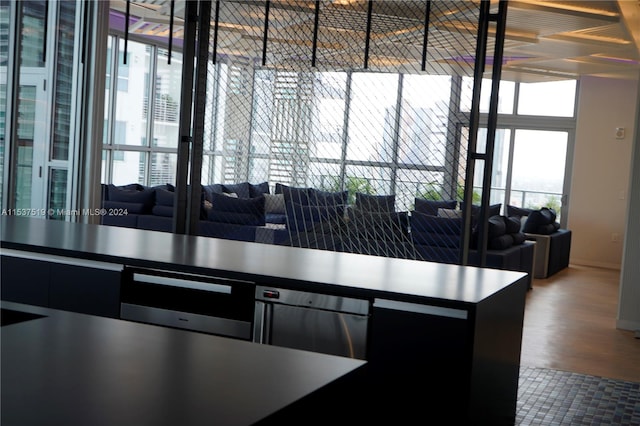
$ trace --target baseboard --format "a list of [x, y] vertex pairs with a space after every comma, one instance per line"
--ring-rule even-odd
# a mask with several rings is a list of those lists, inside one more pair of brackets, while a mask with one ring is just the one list
[[573, 257], [570, 261], [570, 265], [574, 265], [594, 267], [602, 268], [607, 269], [621, 270], [621, 264], [617, 263], [599, 262], [591, 260], [581, 259], [573, 259]]
[[640, 322], [638, 321], [622, 320], [617, 320], [616, 323], [616, 328], [624, 330], [635, 331], [637, 331], [636, 332], [640, 330]]

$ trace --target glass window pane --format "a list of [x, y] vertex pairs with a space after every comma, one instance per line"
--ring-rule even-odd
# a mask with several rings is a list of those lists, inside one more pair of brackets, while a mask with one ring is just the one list
[[167, 64], [168, 51], [163, 49], [158, 49], [157, 60], [157, 69], [155, 83], [155, 95], [153, 117], [154, 117], [153, 142], [153, 146], [162, 147], [170, 147], [177, 148], [179, 137], [179, 120], [180, 100], [182, 81], [182, 55], [173, 51], [172, 56], [171, 64]]
[[395, 189], [396, 199], [396, 208], [399, 210], [413, 210], [416, 197], [420, 198], [434, 200], [451, 199], [456, 197], [449, 194], [448, 195], [443, 187], [444, 178], [444, 174], [440, 172], [425, 171], [417, 170], [398, 170], [396, 178], [396, 185]]
[[530, 83], [520, 83], [520, 89], [517, 113], [524, 115], [535, 115], [561, 117], [573, 117], [575, 104], [576, 90], [576, 80], [559, 81]]
[[[492, 169], [490, 204], [504, 203], [504, 196], [507, 185], [509, 162], [509, 150], [511, 133], [511, 129], [497, 129], [494, 144], [494, 153]], [[478, 152], [486, 152], [487, 128], [480, 128], [478, 135]], [[483, 174], [483, 169], [476, 165], [474, 177], [474, 187], [478, 188], [482, 187]]]
[[103, 144], [110, 144], [111, 142], [109, 135], [109, 121], [111, 106], [111, 98], [112, 90], [111, 92], [112, 72], [112, 61], [114, 38], [112, 35], [107, 38], [106, 68], [105, 83], [104, 114], [103, 140]]
[[109, 151], [107, 150], [102, 150], [101, 172], [101, 183], [108, 183], [107, 178]]
[[177, 154], [169, 153], [151, 153], [151, 164], [149, 184], [150, 186], [154, 186], [168, 183], [174, 185], [176, 178], [176, 174]]
[[[515, 140], [513, 162], [512, 192], [509, 204], [516, 206], [530, 208], [539, 208], [543, 206], [553, 207], [559, 215], [560, 211], [560, 202], [563, 190], [567, 143], [568, 137], [567, 132], [557, 131], [519, 130], [515, 131]], [[550, 151], [554, 155], [549, 155]]]
[[7, 91], [7, 87], [6, 80], [2, 79], [0, 82], [0, 206], [2, 206], [3, 195], [4, 187], [4, 170], [5, 140], [5, 133], [6, 129], [5, 124], [6, 111]]
[[257, 70], [254, 77], [254, 83], [252, 129], [251, 147], [254, 154], [269, 154], [271, 130], [271, 122], [273, 111], [273, 78], [274, 72], [271, 70]]
[[56, 72], [53, 129], [53, 141], [51, 149], [51, 159], [68, 161], [71, 130], [73, 80], [75, 36], [76, 6], [74, 2], [61, 2], [59, 8], [59, 17], [57, 25], [57, 33], [58, 37], [57, 50]]
[[124, 185], [132, 183], [136, 183], [145, 184], [146, 165], [145, 158], [145, 154], [140, 152], [124, 151], [112, 151], [113, 170], [112, 177], [112, 183], [115, 185]]
[[445, 155], [447, 147], [447, 128], [451, 82], [451, 77], [447, 76], [411, 75], [405, 75], [403, 82], [401, 113], [399, 135], [399, 148], [398, 159], [399, 163], [443, 166], [445, 162]]
[[45, 34], [44, 35], [45, 21], [45, 5], [46, 1], [32, 1], [22, 2], [24, 15], [22, 25], [20, 49], [21, 67], [44, 67], [44, 57], [43, 59]]
[[61, 210], [66, 209], [67, 189], [67, 169], [50, 169], [49, 193], [48, 200], [49, 198], [48, 209], [49, 209], [54, 211], [54, 215], [49, 217], [52, 219], [65, 220], [65, 215], [56, 214]]
[[258, 158], [254, 157], [250, 159], [249, 176], [249, 182], [259, 183], [269, 180], [268, 174], [269, 168], [269, 159], [265, 158]]
[[383, 195], [391, 194], [391, 168], [349, 165], [346, 169], [345, 185], [345, 189], [349, 190], [350, 197], [357, 192], [368, 194]]
[[331, 163], [313, 162], [310, 166], [310, 171], [307, 184], [309, 186], [325, 191], [335, 192], [342, 191], [342, 183], [340, 178], [341, 172], [341, 167], [339, 163]]
[[[513, 114], [515, 90], [515, 82], [501, 80], [500, 83], [498, 97], [498, 113], [503, 114]], [[471, 77], [462, 77], [461, 99], [460, 108], [462, 112], [470, 112], [471, 108], [473, 91], [473, 85], [474, 79]], [[489, 113], [492, 79], [483, 79], [482, 82], [480, 98], [480, 113]]]
[[312, 140], [312, 156], [319, 158], [341, 159], [344, 124], [344, 117], [346, 102], [346, 73], [316, 73], [314, 80], [312, 130], [310, 136]]
[[123, 65], [124, 40], [120, 40], [118, 71], [118, 89], [116, 97], [115, 119], [124, 123], [123, 132], [119, 135], [114, 135], [113, 144], [132, 145], [142, 145], [147, 143], [147, 120], [149, 105], [149, 89], [148, 81], [150, 70], [150, 53], [151, 47], [140, 43], [129, 41], [128, 46], [127, 63]]
[[32, 186], [34, 159], [34, 148], [36, 132], [43, 128], [43, 123], [38, 120], [37, 115], [37, 86], [25, 85], [20, 87], [18, 104], [17, 136], [18, 134], [17, 162], [17, 166], [15, 192], [15, 208], [34, 208], [35, 203], [32, 202]]
[[398, 86], [398, 74], [353, 73], [351, 102], [349, 112], [347, 159], [352, 160], [380, 162], [390, 162], [393, 158], [393, 143], [395, 124], [395, 115]]

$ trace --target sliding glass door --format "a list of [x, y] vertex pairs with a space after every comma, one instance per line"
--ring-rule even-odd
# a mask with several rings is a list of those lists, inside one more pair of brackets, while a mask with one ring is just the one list
[[[550, 130], [513, 128], [499, 128], [496, 132], [492, 174], [490, 204], [502, 203], [505, 214], [507, 205], [535, 209], [546, 207], [554, 208], [561, 222], [568, 198], [567, 171], [567, 164], [570, 130]], [[474, 187], [478, 192], [482, 186], [482, 170], [477, 166], [474, 176]], [[486, 141], [486, 128], [481, 128], [478, 139], [480, 152], [484, 152], [484, 145]]]
[[551, 207], [559, 214], [566, 198], [564, 188], [568, 140], [568, 131], [553, 131], [516, 129], [515, 132], [510, 195], [508, 204], [528, 208]]

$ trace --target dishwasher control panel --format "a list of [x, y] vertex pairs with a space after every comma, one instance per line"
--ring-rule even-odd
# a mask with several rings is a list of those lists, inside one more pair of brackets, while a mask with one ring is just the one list
[[256, 300], [261, 301], [268, 302], [332, 311], [350, 313], [358, 315], [368, 315], [370, 307], [370, 303], [368, 300], [316, 293], [262, 286], [258, 285], [256, 288]]

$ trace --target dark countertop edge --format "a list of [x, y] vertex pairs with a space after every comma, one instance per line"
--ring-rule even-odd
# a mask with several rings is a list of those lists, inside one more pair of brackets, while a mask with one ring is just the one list
[[[393, 288], [374, 288], [346, 283], [326, 282], [321, 279], [315, 280], [308, 277], [285, 277], [271, 273], [265, 274], [260, 271], [247, 272], [243, 270], [188, 263], [182, 263], [161, 259], [146, 258], [142, 256], [127, 257], [123, 254], [115, 255], [102, 251], [83, 251], [74, 247], [63, 247], [57, 244], [48, 245], [37, 241], [22, 242], [17, 238], [13, 228], [4, 228], [10, 226], [18, 226], [18, 232], [31, 232], [31, 223], [35, 224], [36, 230], [42, 232], [49, 226], [50, 221], [25, 217], [21, 218], [7, 216], [0, 219], [0, 241], [0, 248], [16, 250], [74, 259], [125, 265], [136, 267], [171, 271], [249, 281], [259, 284], [302, 291], [319, 292], [347, 297], [364, 298], [368, 299], [379, 298], [405, 302], [467, 309], [481, 302], [497, 292], [501, 288], [505, 288], [526, 277], [526, 273], [511, 271], [492, 271], [511, 275], [508, 279], [497, 277], [503, 283], [490, 292], [482, 291], [474, 296], [460, 297], [453, 295], [425, 294], [401, 291]], [[175, 234], [81, 223], [52, 221], [53, 234], [61, 232], [86, 233], [90, 236], [94, 233], [110, 233], [112, 228], [114, 234], [139, 233], [162, 234], [162, 241], [169, 234], [172, 244], [174, 240], [181, 244], [186, 244], [192, 239], [197, 243], [203, 243], [212, 238], [182, 234]], [[257, 243], [222, 240], [213, 238], [215, 247], [224, 241], [236, 246], [243, 244], [264, 245]], [[440, 268], [449, 268], [484, 269], [471, 266], [450, 265], [427, 262], [436, 265]], [[399, 262], [413, 262], [408, 260], [398, 259]], [[80, 231], [76, 231], [76, 225], [80, 226]]]
[[[201, 267], [172, 263], [158, 262], [144, 259], [126, 258], [101, 254], [82, 252], [72, 250], [25, 244], [12, 242], [0, 241], [0, 248], [42, 254], [72, 258], [151, 269], [156, 269], [208, 276], [213, 274], [219, 277], [254, 282], [258, 285], [266, 285], [294, 290], [316, 292], [327, 294], [364, 299], [380, 298], [410, 303], [426, 304], [434, 304], [439, 306], [455, 308], [472, 308], [476, 303], [465, 301], [430, 297], [393, 292], [388, 292], [358, 287], [343, 286], [336, 284], [328, 284], [320, 282], [300, 281], [276, 276], [254, 275], [247, 273]], [[277, 280], [277, 284], [273, 284], [273, 280]]]

